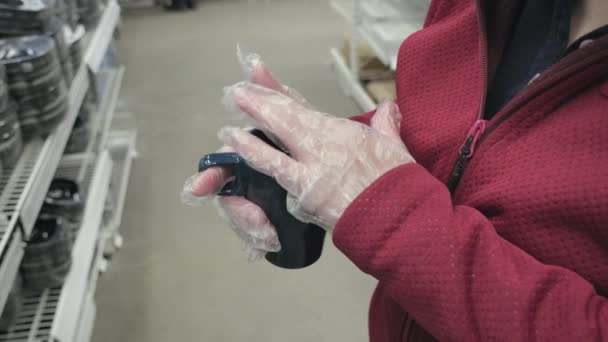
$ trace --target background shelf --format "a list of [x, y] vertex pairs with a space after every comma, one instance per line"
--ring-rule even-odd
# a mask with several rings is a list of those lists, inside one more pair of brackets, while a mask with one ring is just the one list
[[14, 281], [23, 253], [23, 239], [27, 239], [32, 230], [51, 181], [55, 174], [71, 132], [72, 128], [90, 84], [90, 74], [99, 71], [102, 60], [110, 44], [115, 28], [119, 21], [120, 9], [115, 0], [110, 0], [105, 8], [101, 19], [96, 29], [85, 37], [86, 46], [82, 64], [75, 76], [70, 88], [69, 108], [63, 122], [46, 138], [35, 138], [26, 142], [20, 159], [13, 168], [5, 170], [0, 181], [0, 308], [4, 307], [8, 293]]
[[86, 161], [87, 157], [79, 156], [70, 156], [64, 159], [56, 175], [74, 179], [80, 173], [83, 166], [87, 168], [86, 176], [80, 185], [82, 190], [86, 194], [86, 204], [81, 223], [74, 233], [75, 238], [72, 253], [72, 265], [69, 273], [62, 287], [45, 289], [42, 293], [25, 295], [24, 303], [19, 313], [17, 323], [10, 332], [0, 335], [0, 341], [6, 342], [73, 341], [81, 324], [81, 320], [88, 317], [81, 315], [82, 308], [86, 306], [88, 290], [91, 286], [89, 282], [89, 275], [95, 254], [95, 247], [111, 176], [112, 162], [107, 152], [102, 152], [94, 163]]

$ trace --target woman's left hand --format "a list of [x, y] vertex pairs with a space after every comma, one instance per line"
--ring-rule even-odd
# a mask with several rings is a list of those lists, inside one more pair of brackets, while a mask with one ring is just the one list
[[237, 110], [242, 111], [252, 118], [263, 131], [277, 140], [289, 151], [289, 155], [280, 152], [243, 129], [232, 127], [224, 127], [218, 134], [225, 144], [235, 149], [255, 169], [274, 178], [288, 192], [287, 205], [289, 211], [300, 220], [316, 224], [331, 231], [346, 208], [364, 189], [386, 172], [399, 165], [414, 162], [399, 134], [401, 115], [396, 104], [388, 101], [380, 104], [372, 120], [371, 127], [346, 119], [339, 118], [319, 112], [284, 94], [255, 84], [243, 82], [226, 89], [225, 101]]

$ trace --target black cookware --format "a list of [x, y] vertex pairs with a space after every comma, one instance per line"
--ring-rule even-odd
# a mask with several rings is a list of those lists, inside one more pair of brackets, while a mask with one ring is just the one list
[[25, 288], [32, 291], [39, 291], [45, 288], [60, 286], [63, 282], [69, 271], [71, 264], [71, 241], [70, 234], [63, 219], [55, 216], [40, 215], [34, 227], [29, 240], [25, 249], [25, 253], [20, 268], [24, 283]]
[[[7, 39], [0, 41], [0, 62], [5, 68], [9, 92], [17, 105], [17, 111], [21, 130], [26, 136], [33, 135], [44, 135], [53, 131], [58, 124], [62, 122], [69, 106], [68, 93], [65, 81], [66, 77], [55, 50], [57, 45], [53, 39], [45, 36], [29, 36]], [[61, 30], [61, 38], [64, 32]], [[71, 65], [68, 72], [71, 73]]]
[[22, 138], [19, 124], [15, 122], [6, 130], [0, 134], [0, 158], [4, 166], [14, 166], [19, 159], [20, 156], [23, 149], [23, 142]]
[[66, 178], [55, 178], [52, 181], [44, 201], [41, 211], [44, 215], [62, 217], [71, 220], [76, 220], [82, 214], [84, 203], [78, 184], [74, 181]]
[[[243, 196], [259, 206], [266, 214], [277, 230], [278, 237], [282, 247], [279, 252], [270, 252], [266, 254], [266, 259], [273, 264], [282, 268], [295, 269], [307, 267], [317, 261], [321, 255], [326, 231], [317, 225], [301, 222], [287, 211], [286, 204], [287, 192], [271, 177], [265, 175], [251, 168], [241, 156], [235, 153], [214, 153], [204, 156], [199, 163], [199, 172], [211, 167], [220, 166], [231, 169], [234, 179], [221, 190], [218, 195], [223, 196]], [[279, 149], [274, 143], [259, 130], [254, 130], [252, 133], [273, 147]]]
[[68, 142], [64, 153], [80, 153], [85, 151], [89, 142], [91, 134], [89, 125], [79, 116], [78, 116], [74, 125]]

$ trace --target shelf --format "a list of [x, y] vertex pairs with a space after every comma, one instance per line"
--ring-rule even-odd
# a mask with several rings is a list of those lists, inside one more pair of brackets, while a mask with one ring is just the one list
[[101, 84], [100, 98], [101, 100], [98, 106], [96, 113], [93, 117], [91, 128], [91, 137], [84, 153], [87, 154], [98, 152], [104, 145], [112, 122], [120, 91], [125, 69], [123, 65], [117, 68], [110, 68], [97, 73], [98, 84]]
[[[16, 169], [12, 172], [12, 176], [20, 180], [25, 178], [29, 180], [22, 192], [21, 201], [17, 206], [16, 211], [21, 219], [21, 223], [27, 238], [30, 234], [35, 222], [49, 186], [69, 138], [75, 120], [77, 116], [86, 93], [89, 87], [89, 82], [86, 68], [82, 65], [70, 89], [70, 99], [69, 108], [65, 118], [55, 131], [44, 140], [37, 140], [27, 144]], [[22, 168], [23, 172], [14, 172], [21, 170], [18, 168], [23, 162], [28, 163], [35, 160], [32, 172], [28, 172], [26, 167]], [[10, 183], [3, 189], [3, 196], [12, 184]]]
[[424, 3], [411, 2], [411, 0], [406, 3], [402, 0], [330, 0], [329, 2], [332, 9], [340, 16], [350, 24], [355, 24], [355, 3], [359, 1], [359, 16], [357, 22], [405, 21], [414, 23], [414, 22], [422, 24], [429, 5]]
[[393, 21], [374, 23], [361, 26], [358, 29], [359, 34], [367, 43], [372, 49], [376, 55], [383, 63], [391, 68], [391, 70], [395, 70], [396, 66], [399, 48], [402, 42], [409, 36], [418, 30], [417, 26], [405, 22]]
[[89, 291], [85, 298], [84, 305], [81, 312], [81, 320], [76, 333], [75, 337], [74, 342], [82, 342], [91, 341], [95, 319], [96, 313], [96, 307], [93, 294]]
[[345, 20], [350, 23], [354, 23], [354, 0], [330, 0], [330, 5], [333, 10]]
[[399, 48], [401, 44], [407, 37], [421, 28], [428, 8], [428, 1], [424, 0], [393, 1], [385, 0], [330, 0], [330, 6], [350, 23], [352, 37], [358, 37], [367, 43], [381, 62], [394, 71], [396, 67]]
[[132, 161], [137, 155], [135, 147], [137, 134], [135, 130], [120, 129], [111, 131], [106, 146], [110, 154], [114, 164], [114, 169], [112, 175], [112, 184], [111, 195], [114, 201], [114, 210], [113, 215], [108, 227], [111, 232], [117, 231], [121, 224], [122, 214], [125, 203], [127, 190], [130, 176]]
[[401, 13], [402, 18], [410, 23], [418, 23], [421, 29], [423, 24], [430, 5], [430, 0], [383, 0], [392, 5], [397, 11]]
[[374, 52], [374, 53], [382, 63], [388, 66], [392, 64], [392, 59], [394, 59], [391, 52], [387, 51], [380, 43], [380, 42], [373, 38], [370, 32], [364, 27], [360, 27], [358, 30], [359, 35], [360, 35]]
[[[120, 8], [116, 1], [117, 0], [110, 0], [107, 5], [95, 31], [91, 37], [89, 44], [89, 46], [107, 47], [111, 41], [116, 27], [117, 27], [120, 17]], [[88, 49], [83, 56], [86, 63], [93, 73], [97, 73], [101, 67], [101, 63], [106, 52], [106, 48], [102, 49]]]
[[396, 9], [392, 3], [385, 0], [376, 0], [374, 1], [361, 1], [360, 6], [360, 12], [362, 16], [362, 20], [367, 21], [376, 21], [395, 20], [399, 20], [401, 17], [401, 13]]
[[[19, 270], [20, 263], [24, 253], [24, 243], [22, 239], [21, 231], [17, 230], [13, 235], [9, 242], [8, 247], [4, 256], [5, 260], [0, 266], [0, 279], [10, 279], [14, 280]], [[3, 308], [10, 291], [12, 287], [12, 283], [5, 282], [0, 288], [0, 296], [2, 307]]]
[[103, 152], [97, 157], [95, 163], [86, 163], [85, 159], [94, 157], [70, 156], [66, 157], [57, 171], [57, 175], [72, 178], [76, 177], [87, 164], [87, 174], [80, 186], [86, 195], [86, 204], [80, 227], [74, 232], [76, 236], [72, 251], [72, 266], [63, 286], [44, 290], [41, 293], [26, 295], [23, 305], [18, 315], [17, 323], [10, 332], [0, 335], [0, 342], [24, 342], [47, 341], [67, 342], [76, 341], [75, 336], [88, 335], [84, 328], [91, 325], [91, 315], [94, 315], [94, 305], [90, 303], [89, 276], [94, 258], [97, 238], [101, 224], [105, 201], [108, 194], [112, 168], [112, 162], [107, 152]]
[[346, 62], [337, 48], [330, 49], [330, 54], [332, 58], [332, 64], [337, 75], [339, 82], [346, 94], [352, 97], [357, 103], [363, 111], [370, 111], [376, 108], [376, 104], [367, 93], [360, 81], [353, 76]]
[[[102, 58], [110, 43], [115, 26], [118, 22], [119, 10], [115, 0], [111, 0], [105, 9], [97, 29], [88, 36], [82, 65], [76, 74], [70, 88], [69, 108], [63, 121], [47, 138], [35, 138], [26, 142], [19, 160], [13, 168], [4, 170], [0, 183], [0, 249], [0, 308], [4, 307], [8, 290], [12, 285], [23, 253], [22, 237], [27, 239], [32, 230], [50, 183], [56, 171], [67, 142], [75, 120], [90, 84], [89, 77], [89, 70], [98, 71]], [[103, 25], [114, 25], [109, 27]]]
[[104, 78], [104, 82], [106, 88], [102, 96], [105, 99], [100, 106], [98, 111], [100, 115], [99, 130], [100, 135], [99, 140], [99, 146], [103, 147], [106, 144], [116, 109], [124, 75], [125, 69], [124, 65], [116, 68], [110, 69], [99, 74]]
[[[130, 177], [130, 173], [133, 159], [137, 156], [135, 148], [137, 132], [134, 128], [129, 129], [123, 128], [124, 129], [112, 130], [109, 134], [106, 147], [111, 157], [113, 166], [108, 199], [110, 209], [108, 214], [104, 219], [104, 224], [98, 241], [96, 258], [95, 262], [101, 273], [107, 266], [107, 256], [113, 254], [117, 246], [116, 241], [120, 235], [119, 230], [122, 220], [122, 215], [125, 204], [126, 196]], [[99, 272], [92, 272], [90, 283], [94, 286], [97, 282]], [[94, 292], [95, 287], [91, 287], [91, 291]], [[121, 121], [120, 114], [117, 120]]]
[[[106, 198], [108, 194], [112, 168], [112, 162], [108, 154], [105, 152], [100, 154], [95, 165], [90, 181], [85, 178], [84, 183], [88, 185], [86, 205], [81, 224], [72, 252], [72, 266], [64, 284], [58, 304], [54, 322], [50, 333], [52, 337], [62, 341], [72, 341], [80, 320], [80, 313], [87, 291], [90, 286], [88, 280], [95, 254], [95, 248], [101, 225]], [[87, 159], [82, 157], [83, 161], [76, 159], [68, 161], [63, 170], [59, 170], [59, 174], [63, 175], [73, 170], [81, 170], [76, 168]]]

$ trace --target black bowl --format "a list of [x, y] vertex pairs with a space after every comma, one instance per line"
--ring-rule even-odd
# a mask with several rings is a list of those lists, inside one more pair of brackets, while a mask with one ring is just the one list
[[20, 268], [24, 283], [25, 288], [32, 291], [39, 291], [45, 288], [54, 287], [61, 285], [68, 273], [71, 265], [71, 237], [70, 233], [66, 227], [65, 221], [61, 218], [42, 214], [38, 219], [30, 236]]
[[90, 139], [91, 133], [89, 125], [78, 115], [65, 150], [65, 153], [80, 153], [85, 151], [87, 147], [88, 143]]
[[55, 178], [51, 183], [42, 208], [42, 213], [49, 215], [53, 215], [73, 219], [78, 217], [81, 215], [83, 208], [83, 199], [77, 183], [72, 180], [64, 178]]
[[23, 150], [23, 141], [19, 125], [18, 123], [14, 123], [12, 127], [12, 132], [6, 132], [0, 135], [0, 158], [2, 161], [4, 166], [14, 166], [19, 159]]
[[27, 61], [35, 64], [41, 59], [47, 61], [49, 57], [47, 56], [53, 56], [56, 48], [53, 39], [43, 36], [33, 35], [35, 36], [29, 36], [7, 39], [0, 41], [1, 46], [0, 51], [0, 61], [9, 68], [13, 66]]

